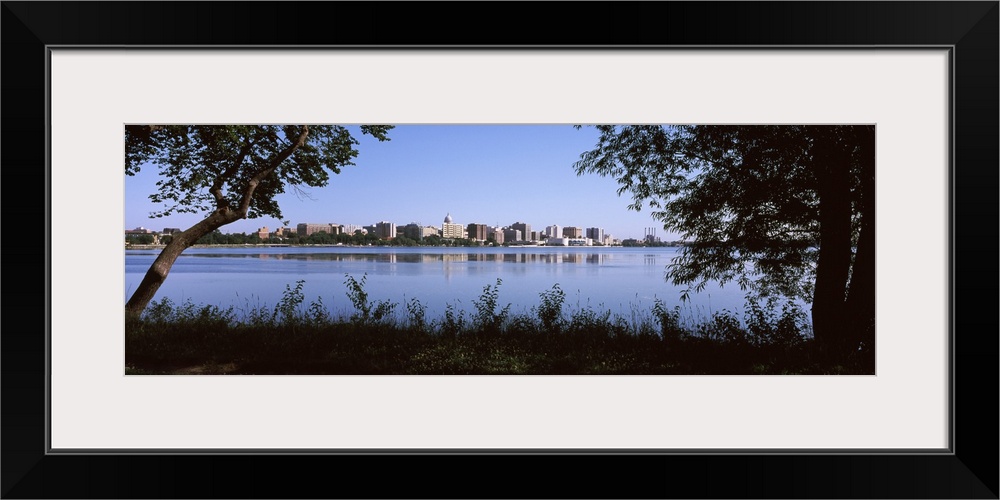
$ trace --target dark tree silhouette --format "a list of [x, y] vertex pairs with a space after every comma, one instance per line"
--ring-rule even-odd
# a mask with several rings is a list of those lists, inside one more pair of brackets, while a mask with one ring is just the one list
[[578, 175], [593, 173], [618, 179], [619, 194], [632, 193], [631, 209], [638, 211], [648, 206], [664, 228], [692, 241], [667, 269], [666, 276], [671, 282], [701, 290], [709, 281], [734, 282], [759, 298], [778, 296], [801, 298], [811, 303], [815, 340], [833, 353], [843, 354], [863, 349], [873, 355], [875, 323], [875, 126], [624, 126], [602, 125], [595, 149], [583, 153], [574, 167]]
[[[155, 260], [139, 285], [126, 304], [126, 314], [140, 315], [165, 279], [178, 256], [200, 238], [227, 224], [246, 218], [271, 217], [282, 218], [275, 196], [284, 192], [286, 186], [296, 190], [300, 186], [322, 187], [329, 182], [329, 173], [338, 173], [343, 166], [352, 165], [358, 142], [345, 127], [333, 125], [292, 125], [224, 126], [216, 125], [182, 126], [128, 125], [125, 129], [125, 173], [132, 176], [148, 163], [159, 166], [161, 178], [157, 183], [158, 191], [149, 197], [153, 202], [166, 204], [166, 208], [150, 215], [155, 218], [177, 213], [206, 213], [205, 219], [174, 236]], [[392, 126], [369, 125], [360, 127], [362, 132], [383, 141], [388, 140], [387, 133]]]

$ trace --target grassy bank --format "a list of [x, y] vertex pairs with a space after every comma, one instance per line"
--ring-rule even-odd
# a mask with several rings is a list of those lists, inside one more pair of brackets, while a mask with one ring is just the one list
[[823, 355], [811, 339], [805, 313], [792, 305], [762, 307], [750, 303], [742, 319], [724, 311], [698, 322], [683, 318], [680, 306], [669, 309], [658, 299], [649, 312], [631, 312], [628, 317], [590, 308], [566, 309], [564, 292], [557, 285], [540, 295], [539, 304], [522, 314], [511, 314], [509, 305], [500, 305], [500, 281], [485, 287], [470, 314], [448, 306], [442, 318], [426, 318], [426, 307], [414, 298], [403, 304], [368, 300], [364, 277], [359, 281], [347, 275], [345, 284], [355, 312], [333, 316], [320, 299], [306, 304], [301, 281], [287, 287], [282, 299], [272, 308], [261, 306], [241, 310], [160, 300], [150, 305], [141, 318], [126, 319], [125, 358], [126, 374], [544, 374], [556, 375], [611, 374], [812, 374], [873, 373], [873, 356], [863, 353], [834, 361]]

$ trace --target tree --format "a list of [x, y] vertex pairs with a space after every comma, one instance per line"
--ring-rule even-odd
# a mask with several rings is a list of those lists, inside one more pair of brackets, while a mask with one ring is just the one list
[[[327, 185], [330, 173], [338, 174], [343, 166], [353, 165], [358, 142], [345, 127], [333, 125], [287, 125], [229, 126], [207, 125], [178, 126], [130, 125], [125, 127], [125, 175], [134, 175], [148, 164], [157, 165], [162, 178], [157, 184], [158, 191], [149, 197], [153, 202], [166, 204], [165, 209], [153, 213], [150, 217], [161, 217], [177, 213], [205, 213], [205, 218], [184, 231], [173, 234], [173, 238], [159, 254], [126, 304], [126, 313], [136, 316], [143, 311], [167, 276], [172, 265], [183, 251], [201, 238], [211, 234], [224, 225], [246, 218], [272, 217], [283, 219], [275, 197], [288, 187], [298, 190], [300, 186], [321, 187]], [[382, 141], [388, 140], [387, 133], [393, 126], [368, 125], [360, 127], [361, 132]]]
[[800, 298], [812, 303], [814, 339], [840, 353], [874, 348], [875, 293], [875, 126], [597, 126], [600, 136], [594, 149], [583, 153], [574, 166], [578, 175], [592, 173], [617, 178], [620, 193], [631, 192], [634, 201], [628, 208], [638, 211], [647, 205], [666, 230], [677, 232], [691, 241], [667, 269], [666, 277], [673, 283], [703, 289], [710, 280], [725, 283], [734, 281], [760, 298], [779, 296]]
[[127, 235], [126, 239], [133, 244], [141, 244], [145, 245], [152, 244], [154, 240], [153, 235], [149, 234], [130, 234], [132, 235]]

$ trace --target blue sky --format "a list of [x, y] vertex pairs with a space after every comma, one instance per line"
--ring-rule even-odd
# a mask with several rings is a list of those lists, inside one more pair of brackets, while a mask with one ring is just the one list
[[[384, 220], [403, 225], [412, 222], [439, 227], [448, 212], [457, 224], [478, 223], [503, 226], [526, 221], [536, 231], [551, 225], [587, 227], [602, 227], [616, 238], [642, 238], [647, 227], [656, 227], [656, 234], [665, 240], [676, 239], [650, 218], [648, 209], [638, 212], [627, 210], [631, 194], [617, 195], [618, 183], [613, 179], [591, 174], [577, 176], [572, 166], [582, 153], [596, 145], [597, 132], [590, 126], [578, 130], [569, 125], [398, 125], [389, 132], [390, 141], [379, 142], [352, 129], [360, 141], [355, 165], [345, 167], [323, 188], [303, 188], [307, 196], [297, 197], [290, 188], [278, 198], [284, 217], [292, 227], [301, 222], [368, 225]], [[151, 220], [149, 213], [161, 207], [148, 201], [158, 179], [157, 169], [151, 166], [125, 181], [125, 230], [141, 226], [158, 231], [166, 227], [188, 228], [204, 216], [184, 214]], [[221, 232], [252, 232], [263, 226], [273, 229], [282, 226], [278, 219], [264, 218], [242, 220], [221, 228]]]

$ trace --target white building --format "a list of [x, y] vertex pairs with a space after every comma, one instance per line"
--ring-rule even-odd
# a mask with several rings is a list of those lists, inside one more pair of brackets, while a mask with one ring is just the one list
[[551, 237], [544, 242], [548, 246], [593, 246], [593, 240], [589, 238], [580, 238], [558, 237], [555, 238]]
[[442, 238], [465, 238], [466, 236], [465, 226], [453, 223], [453, 220], [449, 212], [446, 216], [443, 223], [441, 233]]

